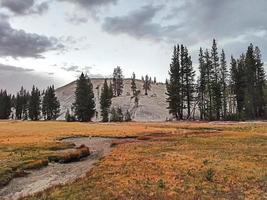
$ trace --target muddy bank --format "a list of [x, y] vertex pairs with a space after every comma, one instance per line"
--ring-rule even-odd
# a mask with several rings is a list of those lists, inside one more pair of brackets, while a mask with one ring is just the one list
[[30, 195], [60, 184], [64, 184], [75, 181], [77, 179], [86, 175], [86, 172], [88, 172], [100, 158], [109, 154], [112, 150], [111, 143], [115, 141], [126, 141], [130, 139], [99, 138], [97, 137], [84, 137], [80, 138], [69, 138], [60, 141], [65, 142], [69, 142], [74, 143], [77, 147], [83, 144], [89, 147], [91, 152], [91, 155], [85, 158], [80, 161], [66, 164], [51, 163], [46, 167], [39, 170], [33, 170], [27, 171], [30, 173], [26, 177], [16, 178], [11, 181], [8, 185], [0, 190], [0, 199], [7, 200], [15, 200], [21, 197]]

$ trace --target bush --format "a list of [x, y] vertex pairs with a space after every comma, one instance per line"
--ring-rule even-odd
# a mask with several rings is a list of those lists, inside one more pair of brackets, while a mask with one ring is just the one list
[[205, 179], [208, 181], [212, 182], [215, 175], [215, 171], [214, 170], [210, 168], [211, 169], [208, 169], [205, 173]]
[[69, 109], [68, 109], [65, 115], [65, 120], [68, 122], [75, 122], [76, 120], [75, 116], [71, 114], [70, 113]]
[[244, 114], [242, 113], [241, 115], [237, 114], [230, 114], [226, 116], [225, 120], [232, 121], [239, 121], [244, 120]]
[[162, 189], [165, 188], [165, 184], [163, 180], [161, 178], [158, 182], [158, 187]]
[[122, 111], [122, 109], [120, 107], [116, 109], [113, 107], [111, 110], [111, 114], [110, 121], [113, 122], [123, 122], [124, 117]]

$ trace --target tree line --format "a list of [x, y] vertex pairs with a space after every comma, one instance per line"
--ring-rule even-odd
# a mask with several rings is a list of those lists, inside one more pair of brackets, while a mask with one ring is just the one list
[[[55, 120], [59, 117], [60, 111], [60, 104], [56, 96], [54, 86], [50, 86], [42, 92], [34, 85], [31, 91], [28, 91], [22, 87], [19, 92], [15, 95], [8, 94], [7, 90], [0, 90], [0, 119], [34, 120], [35, 121], [42, 119], [47, 120]], [[124, 76], [120, 67], [116, 67], [114, 70], [113, 76], [108, 84], [108, 79], [105, 79], [101, 92], [100, 102], [101, 116], [103, 122], [107, 122], [112, 121], [112, 122], [131, 121], [131, 114], [128, 109], [124, 114], [120, 107], [111, 107], [112, 103], [112, 98], [122, 96], [124, 84]], [[82, 73], [76, 82], [75, 100], [70, 109], [67, 110], [65, 117], [66, 121], [76, 121], [87, 122], [92, 120], [92, 118], [98, 114], [95, 108], [96, 106], [93, 86], [90, 79], [86, 74]], [[131, 81], [131, 86], [132, 94], [135, 99], [135, 103], [138, 105], [140, 91], [137, 90], [135, 74], [133, 74]], [[143, 87], [146, 96], [148, 92], [151, 88], [152, 78], [147, 75], [143, 79]], [[156, 83], [156, 79], [154, 77], [154, 83]]]
[[27, 120], [31, 120], [36, 121], [40, 119], [49, 120], [55, 120], [59, 116], [60, 110], [60, 105], [58, 100], [55, 94], [54, 86], [50, 86], [45, 90], [41, 93], [37, 87], [33, 86], [31, 92], [28, 91], [22, 87], [20, 91], [15, 95], [8, 94], [6, 90], [0, 90], [0, 119], [8, 119]]
[[196, 80], [196, 72], [192, 66], [192, 60], [188, 53], [188, 49], [183, 45], [178, 45], [174, 47], [172, 59], [170, 66], [169, 74], [170, 78], [166, 81], [168, 109], [175, 119], [179, 120], [190, 119], [194, 119], [196, 111], [198, 110], [200, 120], [244, 120], [265, 119], [267, 114], [266, 109], [267, 100], [265, 91], [266, 89], [266, 78], [264, 69], [264, 65], [262, 61], [260, 49], [250, 44], [246, 52], [237, 59], [231, 56], [230, 66], [227, 65], [226, 56], [224, 50], [219, 54], [216, 40], [214, 38], [211, 50], [200, 48], [199, 55], [199, 75]]

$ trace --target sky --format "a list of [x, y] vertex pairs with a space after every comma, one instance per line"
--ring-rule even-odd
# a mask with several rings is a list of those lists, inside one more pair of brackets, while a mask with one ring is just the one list
[[248, 45], [252, 43], [262, 50], [263, 61], [267, 61], [267, 0], [261, 0], [156, 0], [136, 0], [132, 1], [126, 0], [0, 0], [0, 88], [5, 89], [13, 93], [19, 90], [22, 85], [29, 90], [33, 84], [43, 89], [47, 86], [53, 84], [58, 88], [76, 79], [82, 71], [93, 77], [110, 77], [115, 66], [121, 66], [125, 77], [130, 77], [134, 71], [138, 78], [147, 74], [163, 82], [168, 78], [168, 72], [171, 59], [173, 46], [177, 44], [185, 44], [193, 58], [193, 65], [197, 70], [198, 62], [198, 52], [201, 45], [204, 49], [212, 47], [212, 38], [216, 38], [220, 50], [224, 49], [229, 60], [231, 55], [238, 57], [241, 53], [246, 51]]

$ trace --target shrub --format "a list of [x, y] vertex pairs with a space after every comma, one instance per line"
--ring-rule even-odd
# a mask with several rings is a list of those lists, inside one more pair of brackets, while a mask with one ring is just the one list
[[119, 106], [116, 110], [114, 107], [111, 109], [111, 114], [110, 121], [113, 122], [123, 122], [124, 118], [122, 111], [122, 110]]
[[165, 184], [163, 180], [161, 178], [158, 182], [158, 187], [162, 189], [165, 188]]
[[70, 113], [69, 109], [67, 109], [67, 111], [65, 115], [65, 120], [68, 122], [75, 122], [76, 120], [75, 116], [74, 115]]
[[215, 174], [215, 171], [214, 170], [210, 168], [211, 169], [208, 169], [205, 173], [205, 179], [208, 181], [212, 182]]

